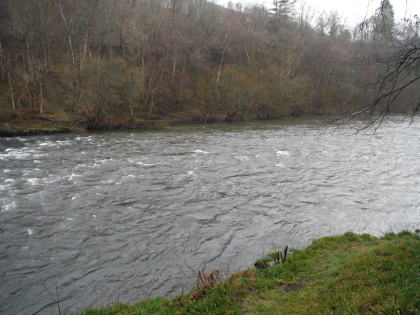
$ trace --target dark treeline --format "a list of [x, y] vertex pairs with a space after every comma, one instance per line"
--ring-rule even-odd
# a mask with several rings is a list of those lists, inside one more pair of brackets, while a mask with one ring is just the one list
[[[315, 17], [311, 10], [287, 0], [274, 1], [274, 9], [253, 6], [244, 8], [237, 4], [224, 8], [205, 0], [0, 0], [0, 111], [4, 121], [22, 112], [63, 113], [77, 117], [89, 128], [93, 129], [109, 125], [133, 123], [171, 116], [183, 119], [195, 119], [203, 122], [252, 118], [263, 119], [308, 113], [317, 114], [332, 114], [360, 111], [374, 95], [375, 91], [368, 83], [375, 83], [387, 65], [379, 61], [408, 43], [419, 42], [419, 22], [415, 17], [396, 23], [391, 3], [384, 0], [374, 15], [352, 30], [347, 28], [336, 13], [325, 14]], [[392, 110], [402, 112], [411, 110], [419, 97], [419, 91], [413, 85], [399, 97]]]

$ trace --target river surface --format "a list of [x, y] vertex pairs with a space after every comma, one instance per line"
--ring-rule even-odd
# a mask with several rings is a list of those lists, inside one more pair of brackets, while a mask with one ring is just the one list
[[265, 253], [282, 246], [303, 247], [315, 238], [350, 231], [380, 235], [392, 231], [420, 229], [420, 123], [388, 122], [375, 135], [363, 133], [356, 134], [350, 127], [325, 128], [319, 121], [288, 124], [277, 122], [175, 127], [167, 131], [152, 132], [56, 135], [9, 139], [0, 139], [0, 314], [58, 314], [57, 306], [53, 302], [59, 298], [62, 313], [75, 313], [88, 307], [108, 305], [117, 302], [132, 302], [159, 295], [171, 297], [194, 286], [194, 278], [187, 265], [197, 270], [205, 266], [208, 271], [218, 269], [227, 274], [250, 266]]

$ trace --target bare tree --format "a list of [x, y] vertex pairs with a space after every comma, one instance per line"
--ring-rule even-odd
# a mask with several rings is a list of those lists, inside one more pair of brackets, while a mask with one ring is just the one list
[[[414, 85], [420, 89], [420, 41], [416, 40], [409, 43], [404, 44], [396, 48], [394, 52], [386, 54], [384, 58], [378, 61], [379, 64], [383, 70], [375, 83], [377, 90], [376, 94], [366, 111], [373, 117], [372, 124], [377, 123], [381, 124], [386, 116], [391, 112], [396, 101], [406, 89]], [[420, 110], [420, 98], [411, 111], [413, 116]]]

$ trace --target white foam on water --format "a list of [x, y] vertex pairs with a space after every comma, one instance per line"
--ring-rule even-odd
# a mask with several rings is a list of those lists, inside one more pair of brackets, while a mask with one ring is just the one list
[[143, 166], [156, 166], [160, 164], [161, 163], [146, 163], [139, 161], [141, 162], [135, 162], [135, 164]]
[[116, 182], [112, 179], [107, 179], [109, 180], [102, 180], [101, 183], [104, 184], [113, 184]]
[[287, 151], [280, 151], [282, 150], [278, 151], [277, 150], [276, 154], [278, 157], [281, 156], [290, 156], [290, 153]]
[[189, 171], [187, 174], [187, 176], [195, 176], [195, 172], [193, 171]]
[[278, 167], [283, 168], [285, 167], [285, 165], [281, 163], [278, 163], [274, 166]]
[[209, 154], [209, 152], [202, 150], [201, 150], [197, 149], [199, 150], [194, 150], [194, 153], [201, 154]]
[[240, 161], [245, 161], [243, 162], [248, 161], [251, 159], [249, 157], [240, 155], [241, 156], [234, 156], [234, 158]]
[[16, 201], [13, 201], [3, 206], [0, 212], [7, 212], [12, 210], [16, 208], [17, 204], [16, 205]]
[[27, 181], [30, 185], [37, 185], [39, 183], [39, 179], [37, 178], [28, 178]]
[[15, 159], [19, 160], [24, 159], [30, 157], [30, 154], [26, 152], [19, 150], [12, 149], [5, 154], [0, 154], [0, 159], [4, 160], [9, 159]]
[[57, 140], [56, 143], [62, 145], [69, 145], [73, 143], [69, 140]]
[[9, 173], [12, 171], [9, 169], [4, 169], [3, 172], [5, 173]]
[[68, 217], [66, 217], [65, 220], [68, 221], [74, 221], [74, 218]]
[[82, 175], [78, 175], [73, 173], [70, 175], [69, 174], [68, 180], [71, 181], [75, 178], [73, 177], [78, 177]]
[[51, 174], [49, 175], [45, 178], [43, 178], [43, 183], [44, 183], [48, 184], [53, 183], [58, 181], [63, 178], [57, 175], [53, 175]]
[[48, 154], [46, 154], [36, 153], [35, 155], [34, 153], [32, 157], [37, 159], [38, 158], [46, 157]]
[[100, 160], [95, 160], [93, 164], [93, 167], [98, 167], [107, 163], [111, 162], [113, 160], [111, 159], [102, 159]]
[[42, 147], [55, 147], [59, 145], [57, 142], [47, 141], [48, 142], [40, 143], [39, 146]]
[[30, 237], [33, 233], [33, 230], [31, 228], [27, 228], [27, 233]]

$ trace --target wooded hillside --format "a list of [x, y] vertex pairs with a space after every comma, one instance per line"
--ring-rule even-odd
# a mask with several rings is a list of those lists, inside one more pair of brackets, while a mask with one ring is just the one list
[[[9, 120], [23, 112], [35, 112], [42, 114], [70, 115], [91, 130], [112, 125], [126, 125], [170, 116], [179, 119], [195, 119], [202, 122], [248, 118], [263, 119], [308, 113], [314, 114], [359, 112], [375, 95], [376, 88], [368, 84], [376, 82], [386, 65], [377, 61], [407, 42], [419, 42], [419, 20], [415, 18], [395, 22], [392, 6], [384, 0], [374, 16], [369, 18], [353, 30], [347, 28], [335, 12], [317, 16], [304, 6], [299, 6], [288, 0], [275, 1], [273, 10], [257, 6], [243, 8], [240, 4], [226, 8], [203, 0], [0, 0], [0, 109], [2, 121]], [[420, 92], [414, 85], [397, 99], [393, 111], [408, 111], [414, 108], [419, 98]]]

